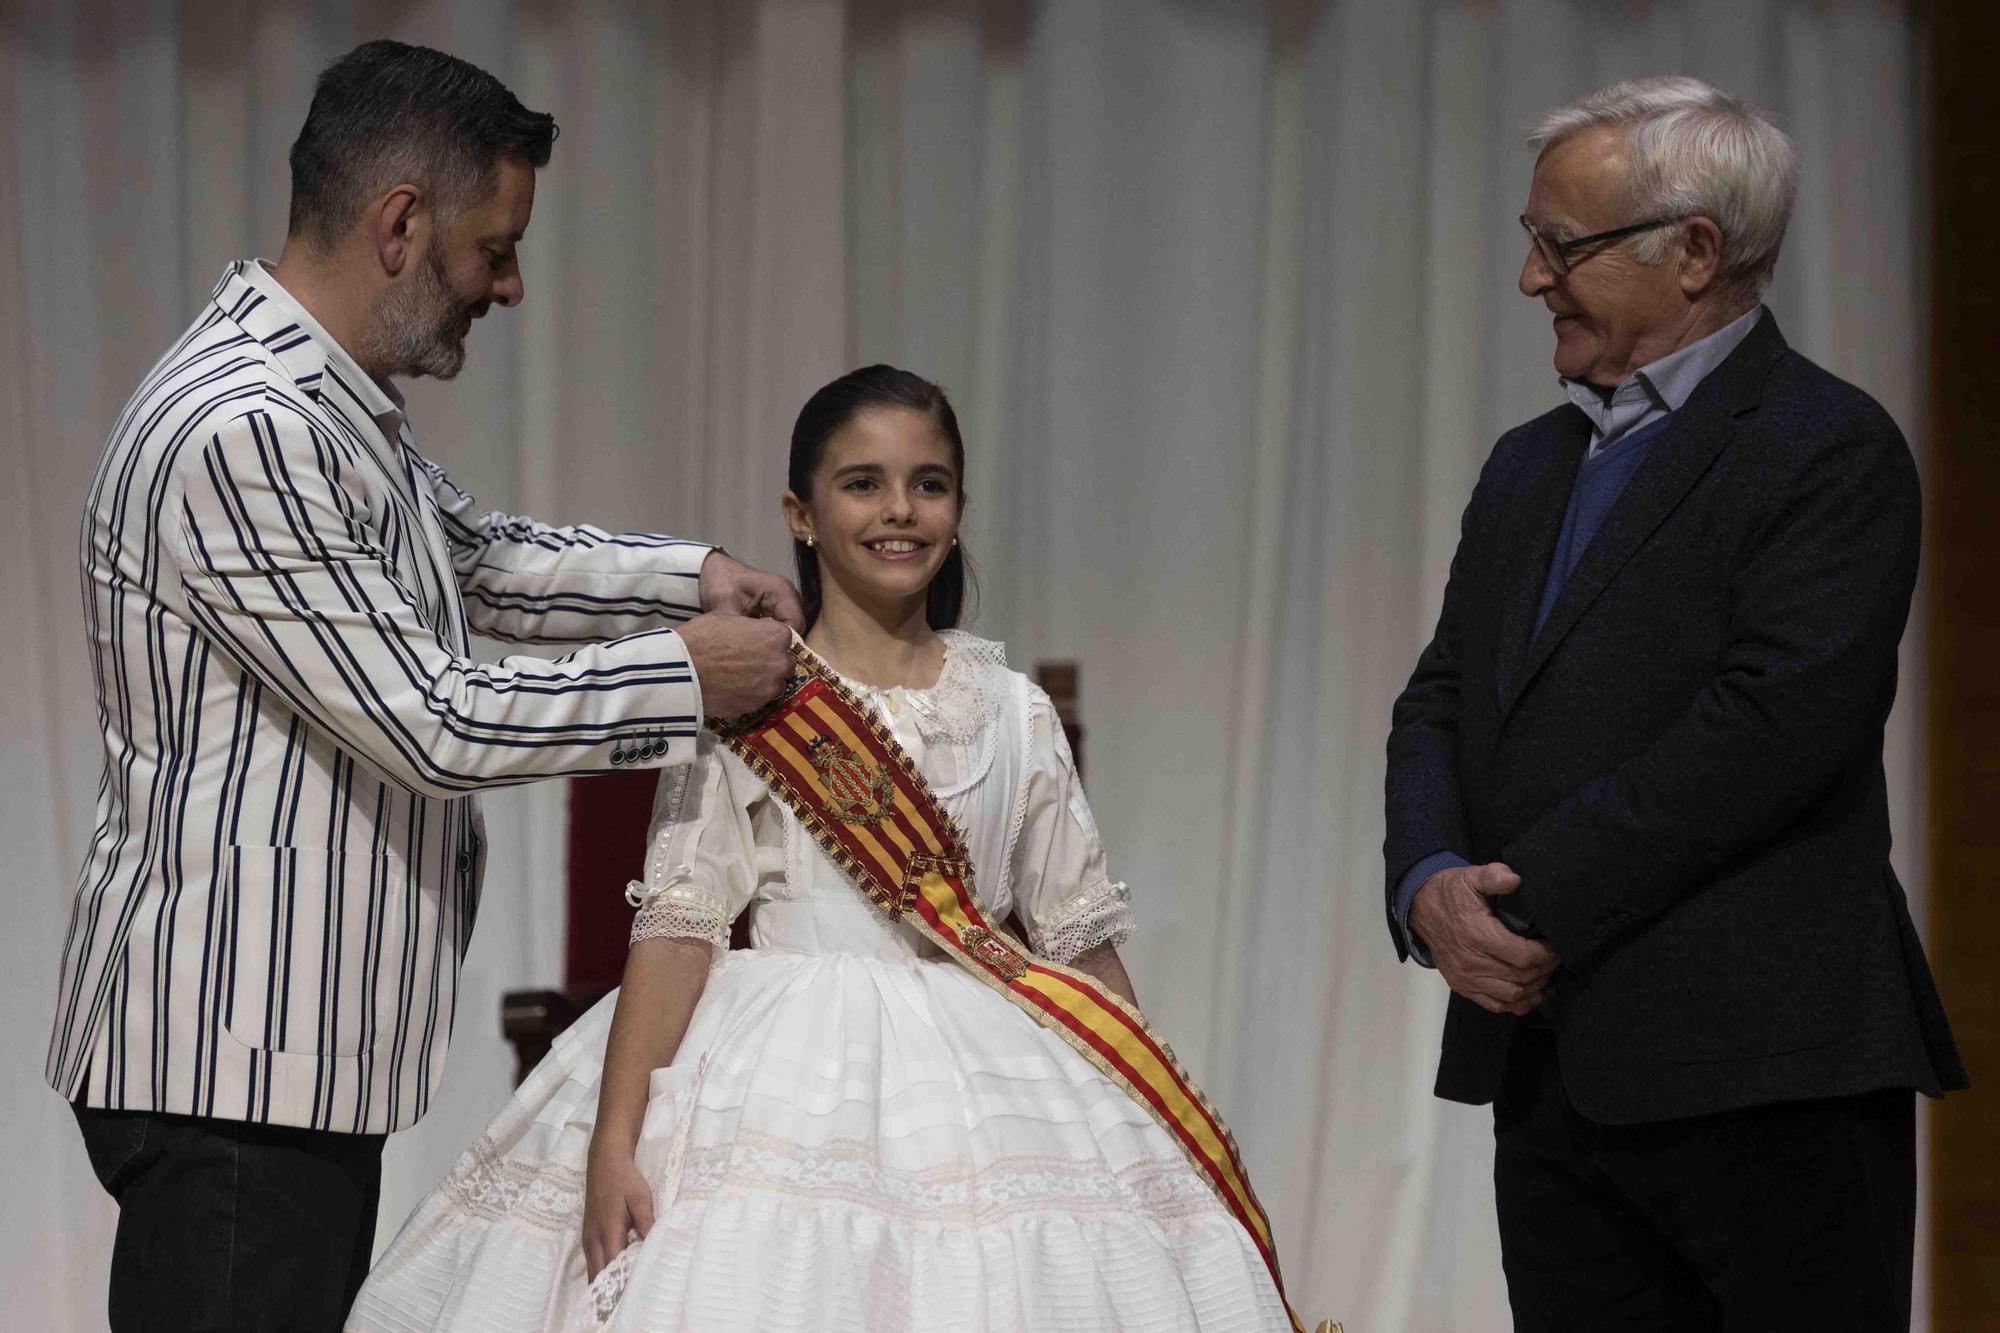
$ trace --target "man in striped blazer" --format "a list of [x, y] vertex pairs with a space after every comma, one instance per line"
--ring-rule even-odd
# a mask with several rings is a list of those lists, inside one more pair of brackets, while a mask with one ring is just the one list
[[[83, 590], [106, 763], [65, 945], [46, 1076], [74, 1105], [94, 1168], [121, 1208], [110, 1282], [114, 1329], [335, 1329], [370, 1261], [384, 1134], [415, 1122], [437, 1090], [484, 863], [478, 790], [543, 777], [686, 761], [702, 716], [746, 712], [778, 689], [798, 603], [789, 585], [701, 544], [485, 513], [417, 451], [393, 378], [457, 373], [472, 320], [524, 294], [515, 254], [556, 129], [483, 70], [433, 51], [377, 41], [327, 68], [292, 154], [291, 228], [279, 261], [233, 263], [192, 326], [146, 377], [115, 426], [91, 491], [82, 531]], [[473, 661], [471, 635], [577, 645], [566, 657]]]

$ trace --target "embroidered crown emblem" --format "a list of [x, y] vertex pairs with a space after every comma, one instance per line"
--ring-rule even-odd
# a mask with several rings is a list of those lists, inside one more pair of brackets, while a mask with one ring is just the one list
[[825, 789], [829, 812], [844, 823], [872, 826], [881, 823], [893, 811], [894, 781], [887, 763], [868, 764], [862, 756], [826, 735], [820, 735], [807, 744], [808, 756]]

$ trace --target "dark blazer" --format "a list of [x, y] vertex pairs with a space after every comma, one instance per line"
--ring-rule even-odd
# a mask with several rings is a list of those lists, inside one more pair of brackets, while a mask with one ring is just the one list
[[[1510, 865], [1523, 879], [1515, 903], [1564, 961], [1543, 1016], [1557, 1023], [1564, 1089], [1581, 1113], [1604, 1124], [1670, 1119], [1768, 1102], [1908, 1086], [1934, 1095], [1967, 1082], [1890, 856], [1882, 741], [1919, 554], [1918, 478], [1902, 435], [1878, 403], [1789, 349], [1769, 313], [1683, 405], [1607, 516], [1533, 641], [1531, 628], [1590, 426], [1568, 404], [1501, 437], [1467, 507], [1436, 633], [1395, 707], [1388, 748], [1386, 867], [1393, 937], [1395, 885], [1416, 861], [1437, 850]], [[1451, 996], [1436, 1093], [1475, 1104], [1496, 1096], [1517, 1022]]]

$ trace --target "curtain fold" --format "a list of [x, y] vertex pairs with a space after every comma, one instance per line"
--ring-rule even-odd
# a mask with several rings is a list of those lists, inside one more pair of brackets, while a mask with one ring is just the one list
[[[539, 515], [705, 536], [772, 568], [789, 559], [778, 515], [790, 421], [812, 388], [853, 365], [888, 359], [945, 383], [968, 436], [969, 547], [983, 586], [977, 631], [1008, 640], [1018, 667], [1048, 656], [1081, 663], [1093, 804], [1143, 925], [1127, 952], [1142, 1000], [1231, 1120], [1275, 1225], [1295, 1302], [1359, 1329], [1488, 1330], [1506, 1323], [1491, 1208], [1489, 1116], [1429, 1096], [1444, 995], [1435, 975], [1397, 966], [1380, 922], [1380, 780], [1389, 706], [1430, 630], [1472, 479], [1498, 433], [1558, 402], [1543, 312], [1514, 291], [1530, 159], [1518, 140], [1539, 112], [1622, 76], [1688, 71], [1770, 107], [1800, 147], [1806, 181], [1770, 301], [1793, 345], [1880, 398], [1914, 441], [1922, 429], [1917, 24], [1908, 6], [1872, 0], [1724, 0], [1608, 5], [1575, 0], [1044, 0], [679, 0], [669, 3], [6, 0], [0, 28], [0, 422], [5, 462], [5, 804], [20, 910], [4, 946], [9, 1006], [0, 1110], [27, 1132], [14, 1192], [47, 1205], [9, 1210], [0, 1237], [24, 1327], [100, 1328], [112, 1213], [92, 1180], [67, 1110], [38, 1080], [57, 959], [99, 765], [76, 588], [76, 526], [90, 472], [120, 403], [236, 255], [276, 253], [285, 231], [288, 150], [325, 61], [374, 35], [436, 44], [487, 66], [563, 126], [522, 250], [527, 302], [481, 322], [459, 381], [412, 385], [412, 415], [425, 450], [485, 501]], [[511, 1058], [498, 1038], [498, 993], [555, 981], [560, 959], [560, 790], [554, 783], [489, 799], [494, 848], [448, 1087], [428, 1120], [390, 1145], [384, 1238], [505, 1097]], [[1921, 896], [1922, 778], [1915, 713], [1923, 663], [1910, 651], [1889, 746], [1901, 872]]]

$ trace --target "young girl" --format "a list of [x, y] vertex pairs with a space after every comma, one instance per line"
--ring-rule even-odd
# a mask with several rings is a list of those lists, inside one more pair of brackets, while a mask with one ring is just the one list
[[[1251, 1229], [1198, 1164], [1226, 1156], [1189, 1149], [1143, 1101], [1142, 1081], [1007, 993], [1024, 964], [1001, 931], [983, 932], [988, 974], [939, 945], [958, 938], [884, 912], [825, 841], [829, 820], [805, 821], [740, 754], [706, 731], [693, 765], [663, 773], [623, 989], [568, 1031], [487, 1133], [415, 1212], [369, 1278], [348, 1327], [367, 1330], [869, 1330], [1285, 1330], [1294, 1326]], [[792, 437], [786, 514], [809, 622], [807, 667], [829, 671], [900, 749], [962, 840], [977, 900], [994, 923], [1017, 911], [1036, 959], [1066, 965], [1117, 996], [1100, 1007], [1113, 1018], [1134, 993], [1116, 950], [1133, 926], [1126, 888], [1113, 880], [1050, 700], [1006, 664], [1001, 646], [955, 630], [965, 593], [963, 448], [953, 410], [938, 387], [906, 371], [874, 365], [827, 384], [803, 407]], [[892, 768], [835, 745], [828, 763], [848, 763], [842, 820], [880, 834]], [[727, 950], [731, 920], [748, 910], [752, 949]]]

